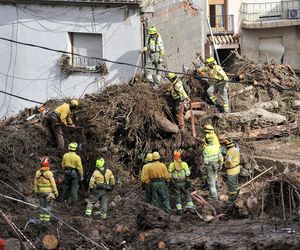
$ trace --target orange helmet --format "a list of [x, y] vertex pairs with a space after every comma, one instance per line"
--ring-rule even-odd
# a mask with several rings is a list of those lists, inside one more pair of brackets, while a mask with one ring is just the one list
[[46, 156], [42, 158], [41, 161], [41, 167], [50, 167], [50, 161], [49, 157], [46, 157]]
[[180, 151], [176, 150], [175, 150], [173, 154], [174, 161], [175, 160], [179, 160], [181, 157], [181, 151], [179, 150]]

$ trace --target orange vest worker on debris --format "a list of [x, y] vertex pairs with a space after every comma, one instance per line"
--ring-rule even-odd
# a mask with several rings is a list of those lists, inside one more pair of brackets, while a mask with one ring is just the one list
[[53, 145], [57, 144], [56, 145], [58, 149], [64, 149], [64, 140], [62, 128], [62, 125], [67, 126], [75, 126], [72, 121], [71, 116], [71, 111], [78, 108], [79, 104], [78, 100], [74, 99], [69, 102], [64, 103], [56, 108], [54, 112], [48, 113], [44, 120], [45, 124], [48, 128], [50, 132], [50, 140]]

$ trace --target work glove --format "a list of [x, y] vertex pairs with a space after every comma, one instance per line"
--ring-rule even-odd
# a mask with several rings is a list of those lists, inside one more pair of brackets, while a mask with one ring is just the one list
[[50, 193], [47, 197], [47, 201], [50, 201], [55, 199], [55, 195], [52, 193]]
[[54, 194], [56, 199], [58, 196], [58, 192], [57, 192]]
[[163, 58], [160, 58], [159, 61], [159, 63], [163, 63], [164, 62]]
[[144, 48], [143, 46], [142, 52], [147, 52], [148, 49], [146, 45]]

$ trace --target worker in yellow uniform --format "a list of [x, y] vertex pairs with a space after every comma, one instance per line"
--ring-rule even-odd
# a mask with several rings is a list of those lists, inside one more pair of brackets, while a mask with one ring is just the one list
[[77, 108], [78, 108], [79, 104], [78, 100], [74, 99], [69, 102], [64, 103], [56, 108], [54, 112], [51, 112], [47, 114], [44, 120], [45, 125], [47, 126], [50, 132], [51, 138], [51, 142], [56, 141], [56, 147], [60, 149], [64, 149], [64, 138], [62, 128], [62, 126], [74, 126], [71, 117], [72, 114], [71, 111]]
[[62, 168], [64, 172], [64, 180], [63, 199], [66, 203], [68, 199], [70, 194], [71, 194], [71, 198], [72, 202], [73, 205], [77, 205], [78, 199], [78, 195], [79, 181], [83, 181], [83, 169], [82, 162], [80, 156], [76, 154], [76, 152], [78, 145], [75, 141], [74, 143], [70, 143], [68, 147], [69, 151], [69, 152], [64, 154], [63, 156], [62, 163]]
[[217, 172], [223, 164], [223, 157], [220, 151], [220, 146], [214, 144], [213, 142], [213, 138], [209, 137], [205, 140], [207, 145], [203, 150], [203, 158], [204, 162], [207, 172], [207, 182], [209, 186], [210, 194], [210, 198], [213, 200], [218, 200], [217, 188], [216, 183]]
[[186, 207], [189, 211], [193, 212], [194, 211], [194, 207], [193, 202], [190, 195], [189, 188], [191, 187], [191, 183], [187, 178], [191, 173], [188, 164], [181, 159], [181, 151], [175, 150], [173, 154], [173, 162], [170, 163], [168, 169], [169, 173], [170, 173], [175, 190], [174, 189], [175, 193], [176, 211], [177, 215], [181, 215], [182, 213], [182, 201], [181, 203], [182, 195], [186, 202]]
[[175, 73], [169, 72], [166, 76], [172, 83], [170, 90], [171, 95], [174, 101], [174, 105], [175, 115], [179, 129], [183, 131], [185, 127], [184, 114], [185, 106], [186, 106], [190, 105], [190, 101], [191, 101], [184, 89], [182, 81], [181, 81]]
[[197, 69], [197, 71], [200, 75], [207, 74], [210, 79], [209, 78], [210, 86], [207, 90], [207, 92], [211, 101], [218, 107], [220, 107], [217, 97], [215, 94], [215, 91], [220, 92], [223, 103], [223, 111], [226, 113], [230, 113], [229, 101], [228, 96], [228, 82], [226, 82], [230, 79], [228, 77], [224, 71], [221, 66], [217, 65], [215, 58], [211, 57], [205, 61], [205, 67], [201, 67]]
[[235, 145], [233, 141], [225, 141], [224, 143], [227, 150], [227, 152], [225, 158], [225, 165], [227, 176], [227, 183], [229, 191], [229, 202], [233, 202], [236, 200], [238, 191], [238, 179], [240, 171], [240, 152], [238, 148]]
[[[112, 191], [114, 184], [115, 186], [115, 179], [113, 174], [112, 171], [105, 166], [105, 162], [104, 158], [100, 158], [96, 160], [96, 168], [98, 168], [94, 171], [89, 183], [89, 201], [86, 208], [86, 215], [90, 217], [92, 214], [93, 208], [97, 201], [101, 202], [100, 203], [100, 216], [103, 220], [107, 218], [108, 193]], [[95, 212], [94, 215], [96, 214]]]
[[167, 184], [165, 183], [170, 181], [170, 176], [168, 172], [167, 168], [165, 164], [160, 162], [160, 154], [156, 151], [152, 153], [153, 161], [154, 162], [149, 163], [149, 165], [145, 170], [144, 175], [146, 184], [151, 184], [152, 200], [154, 206], [159, 207], [160, 207], [161, 203], [163, 207], [165, 211], [165, 212], [170, 213], [171, 209], [170, 207], [168, 190], [166, 185]]
[[[158, 89], [161, 79], [161, 71], [162, 67], [164, 52], [164, 46], [163, 41], [160, 35], [157, 30], [154, 26], [152, 26], [148, 28], [148, 36], [146, 39], [146, 43], [143, 49], [143, 50], [146, 54], [146, 69], [145, 71], [146, 75], [146, 80], [150, 83], [153, 88]], [[153, 68], [157, 70], [155, 70], [147, 69], [148, 68]]]
[[41, 160], [40, 167], [38, 171], [37, 170], [35, 175], [34, 182], [34, 190], [36, 195], [38, 195], [39, 201], [39, 206], [43, 209], [41, 209], [39, 217], [40, 221], [45, 222], [49, 222], [50, 220], [50, 215], [49, 213], [51, 210], [52, 201], [58, 196], [58, 192], [53, 174], [50, 170], [50, 159], [47, 157], [43, 157]]
[[203, 146], [206, 146], [206, 140], [207, 138], [211, 138], [213, 144], [219, 146], [220, 148], [220, 145], [218, 137], [216, 134], [213, 126], [209, 124], [205, 124], [203, 127], [204, 131], [204, 135], [202, 140]]
[[142, 188], [145, 192], [145, 201], [148, 203], [152, 203], [152, 199], [151, 186], [150, 184], [146, 184], [145, 175], [145, 171], [149, 165], [149, 163], [153, 161], [153, 157], [152, 153], [148, 153], [146, 157], [146, 162], [148, 163], [144, 165], [141, 172], [141, 180]]

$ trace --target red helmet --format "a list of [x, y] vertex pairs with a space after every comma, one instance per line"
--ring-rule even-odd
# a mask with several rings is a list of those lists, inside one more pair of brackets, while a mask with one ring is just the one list
[[50, 167], [50, 161], [49, 157], [42, 157], [41, 162], [41, 167]]
[[174, 161], [175, 160], [179, 160], [181, 157], [181, 151], [179, 150], [175, 150], [173, 154]]

